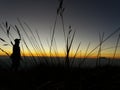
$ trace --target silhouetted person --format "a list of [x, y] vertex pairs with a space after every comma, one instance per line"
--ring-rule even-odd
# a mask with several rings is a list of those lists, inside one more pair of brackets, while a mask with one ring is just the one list
[[17, 71], [20, 65], [20, 61], [21, 57], [19, 43], [20, 45], [20, 39], [15, 39], [14, 42], [15, 40], [15, 44], [13, 46], [13, 51], [11, 55], [12, 62], [12, 66], [11, 69], [15, 71]]

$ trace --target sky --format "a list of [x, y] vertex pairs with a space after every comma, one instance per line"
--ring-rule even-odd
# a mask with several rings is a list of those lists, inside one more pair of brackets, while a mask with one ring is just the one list
[[[63, 12], [65, 30], [66, 34], [67, 34], [69, 30], [69, 26], [71, 26], [73, 31], [76, 31], [75, 38], [72, 46], [73, 46], [71, 50], [74, 52], [77, 48], [79, 43], [81, 42], [81, 44], [80, 51], [84, 54], [87, 47], [90, 42], [89, 50], [87, 51], [89, 52], [96, 47], [99, 43], [99, 33], [103, 33], [104, 31], [104, 38], [108, 37], [108, 36], [118, 28], [120, 27], [120, 0], [69, 0], [64, 0], [64, 2], [63, 6], [65, 9], [64, 14]], [[47, 53], [49, 53], [51, 36], [52, 31], [54, 26], [57, 8], [58, 8], [59, 4], [58, 0], [0, 0], [0, 24], [2, 25], [3, 22], [8, 21], [9, 24], [16, 25], [20, 28], [20, 31], [22, 35], [27, 43], [27, 44], [32, 51], [32, 46], [27, 38], [25, 34], [22, 30], [17, 20], [18, 17], [23, 23], [25, 22], [31, 27], [32, 31], [37, 39], [39, 43], [38, 38], [36, 34], [36, 29], [41, 39], [41, 41]], [[65, 50], [65, 46], [64, 35], [62, 29], [62, 24], [60, 16], [57, 17], [57, 22], [55, 30], [55, 34], [56, 46], [53, 46], [54, 48], [57, 47], [58, 52], [62, 54]], [[111, 47], [115, 47], [117, 39], [120, 32], [120, 31], [119, 31], [104, 43], [103, 43], [102, 47], [103, 49]], [[104, 55], [111, 56], [113, 55], [115, 48], [111, 48], [113, 49], [108, 49], [104, 51], [103, 50]], [[12, 49], [11, 47], [7, 46], [3, 46], [3, 42], [1, 40], [0, 47], [3, 49], [11, 53]], [[0, 37], [3, 38], [9, 42], [9, 40], [6, 36], [1, 29], [0, 33]], [[15, 30], [11, 30], [10, 32], [14, 38], [18, 38], [18, 37], [14, 31]], [[31, 33], [25, 28], [27, 33], [32, 37]], [[118, 46], [117, 54], [119, 55], [120, 53], [120, 49]], [[1, 54], [5, 54], [2, 51]]]

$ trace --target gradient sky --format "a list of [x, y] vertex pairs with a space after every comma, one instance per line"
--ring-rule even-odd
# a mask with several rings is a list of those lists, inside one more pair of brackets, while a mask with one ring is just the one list
[[[71, 25], [73, 30], [76, 30], [75, 40], [73, 46], [73, 50], [76, 50], [78, 43], [81, 42], [81, 51], [85, 51], [89, 42], [91, 43], [89, 51], [99, 44], [99, 31], [100, 33], [104, 32], [106, 37], [119, 27], [120, 27], [120, 0], [64, 0], [64, 5], [65, 9], [64, 13], [65, 29], [67, 33], [69, 25]], [[47, 40], [50, 41], [50, 33], [53, 28], [54, 20], [55, 22], [56, 10], [59, 4], [58, 1], [59, 0], [0, 0], [0, 23], [7, 21], [12, 24], [18, 24], [17, 19], [18, 18], [19, 18], [24, 22], [26, 22], [32, 29], [34, 33], [35, 28], [39, 30], [39, 34], [41, 38], [43, 44], [47, 52], [48, 50], [49, 52], [49, 46], [48, 48]], [[62, 28], [62, 26], [60, 18], [58, 18], [55, 35], [57, 46], [59, 51], [61, 52], [65, 50], [64, 43]], [[113, 36], [107, 41], [103, 44], [103, 48], [107, 48], [115, 46], [116, 41], [120, 32], [119, 32]], [[109, 54], [111, 53], [112, 54], [114, 50], [114, 48], [112, 49], [106, 50], [106, 53]], [[7, 39], [1, 32], [0, 37]], [[4, 48], [1, 42], [1, 47]], [[118, 51], [120, 51], [120, 48], [118, 48]], [[5, 47], [7, 51], [7, 49], [9, 48]], [[24, 35], [22, 32], [21, 33]]]

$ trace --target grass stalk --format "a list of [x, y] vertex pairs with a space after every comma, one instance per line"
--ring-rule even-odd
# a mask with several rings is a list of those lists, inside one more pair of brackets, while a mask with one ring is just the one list
[[73, 59], [71, 65], [71, 67], [74, 63], [75, 59], [80, 47], [81, 43], [82, 42], [80, 42], [77, 48], [73, 57]]
[[90, 42], [89, 42], [85, 52], [84, 58], [83, 59], [79, 65], [83, 64], [86, 60], [87, 58], [86, 57], [90, 46]]
[[38, 31], [36, 29], [36, 33], [38, 38], [39, 43], [38, 43], [40, 47], [41, 45], [41, 49], [42, 49], [41, 51], [43, 58], [44, 56], [45, 62], [48, 66], [48, 62], [46, 58], [47, 54], [46, 53], [45, 48], [44, 48], [39, 35]]
[[66, 36], [64, 24], [64, 20], [63, 15], [61, 17], [63, 30], [64, 36], [65, 44], [66, 46]]
[[55, 34], [55, 30], [57, 21], [57, 16], [59, 15], [56, 15], [56, 16], [53, 29], [51, 40], [50, 51], [50, 58], [51, 56], [51, 55], [52, 51], [51, 53], [53, 42]]
[[[28, 40], [32, 46], [32, 48], [36, 51], [34, 46], [29, 36], [25, 30], [25, 29], [22, 23], [18, 17], [17, 20], [22, 29], [26, 36], [27, 36]], [[23, 41], [26, 47], [32, 56], [33, 60], [34, 60], [35, 64], [37, 64], [36, 60], [33, 55], [27, 44], [23, 38]]]
[[104, 31], [101, 38], [101, 34], [99, 32], [99, 40], [100, 44], [97, 56], [96, 65], [96, 66], [100, 65], [100, 60], [101, 54], [102, 44], [104, 36]]
[[69, 58], [70, 60], [69, 56], [70, 52], [73, 42], [75, 34], [75, 30], [73, 33], [72, 38], [70, 35], [72, 30], [70, 26], [69, 29], [69, 31], [67, 36], [66, 47], [66, 51], [65, 64], [68, 69], [70, 66], [70, 61]]
[[106, 42], [106, 41], [118, 32], [120, 31], [120, 27], [117, 29], [104, 39], [103, 42], [102, 42], [99, 44], [87, 54], [85, 58], [89, 58], [87, 57], [90, 56], [101, 44], [102, 43]]
[[120, 39], [120, 35], [119, 33], [117, 40], [115, 47], [115, 49], [112, 60], [116, 59], [115, 58], [118, 47], [118, 46]]

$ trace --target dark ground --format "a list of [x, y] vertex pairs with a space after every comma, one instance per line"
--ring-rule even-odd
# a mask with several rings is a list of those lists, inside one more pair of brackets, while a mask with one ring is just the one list
[[64, 67], [60, 67], [42, 66], [38, 66], [26, 71], [24, 70], [17, 71], [17, 72], [6, 70], [1, 69], [0, 72], [0, 90], [120, 90], [120, 67], [116, 66], [107, 66], [91, 68], [77, 68], [67, 69]]

